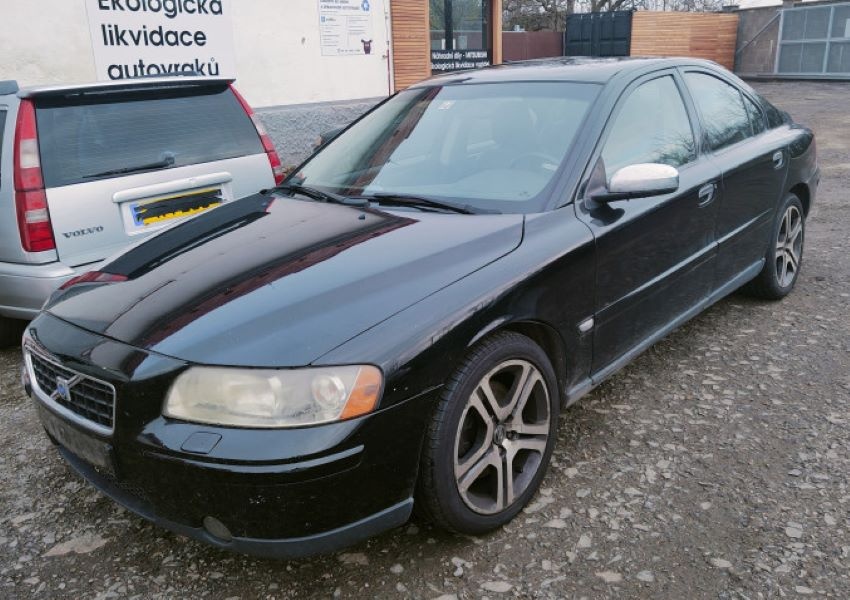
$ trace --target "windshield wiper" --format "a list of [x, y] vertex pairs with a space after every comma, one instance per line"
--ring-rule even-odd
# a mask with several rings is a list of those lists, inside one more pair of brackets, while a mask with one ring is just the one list
[[148, 170], [170, 167], [175, 163], [175, 156], [171, 153], [166, 153], [161, 159], [149, 163], [133, 166], [113, 169], [82, 176], [85, 179], [103, 177], [111, 175], [126, 174]]
[[297, 184], [282, 184], [274, 187], [271, 191], [279, 191], [297, 193], [317, 201], [347, 205], [358, 206], [364, 206], [369, 203], [364, 199], [356, 198], [350, 198], [340, 195]]
[[376, 193], [363, 197], [378, 202], [379, 204], [403, 206], [424, 207], [446, 210], [463, 214], [500, 214], [501, 211], [474, 207], [470, 205], [460, 205], [445, 201], [413, 195], [390, 193]]

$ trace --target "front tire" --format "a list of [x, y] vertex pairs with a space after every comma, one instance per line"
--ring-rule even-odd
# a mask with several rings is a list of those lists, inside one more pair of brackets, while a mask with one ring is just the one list
[[477, 534], [495, 529], [511, 520], [530, 500], [538, 488], [547, 468], [555, 442], [559, 409], [559, 397], [555, 374], [548, 357], [531, 339], [514, 332], [503, 332], [495, 335], [481, 343], [470, 353], [448, 381], [426, 435], [416, 495], [417, 508], [438, 526], [454, 532]]
[[802, 263], [805, 234], [805, 214], [800, 200], [795, 196], [788, 196], [777, 215], [777, 220], [774, 226], [770, 244], [767, 250], [763, 270], [742, 289], [745, 293], [762, 299], [775, 300], [782, 299], [791, 292], [799, 276]]

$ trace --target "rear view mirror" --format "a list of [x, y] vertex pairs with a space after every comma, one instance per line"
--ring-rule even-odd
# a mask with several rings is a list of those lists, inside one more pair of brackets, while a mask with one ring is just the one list
[[341, 127], [323, 132], [318, 136], [314, 143], [314, 151], [322, 147], [331, 141], [341, 133], [345, 129], [345, 125]]
[[599, 202], [608, 202], [627, 199], [655, 196], [675, 192], [679, 186], [679, 174], [676, 168], [668, 165], [656, 163], [640, 163], [623, 167], [615, 172], [608, 183], [605, 191], [593, 195], [592, 200]]

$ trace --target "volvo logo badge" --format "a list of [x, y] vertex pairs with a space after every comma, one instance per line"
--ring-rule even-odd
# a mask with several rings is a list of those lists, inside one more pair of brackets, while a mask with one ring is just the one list
[[56, 388], [53, 395], [56, 399], [60, 399], [66, 402], [71, 402], [71, 388], [78, 382], [79, 378], [76, 377], [70, 380], [60, 376], [56, 376]]

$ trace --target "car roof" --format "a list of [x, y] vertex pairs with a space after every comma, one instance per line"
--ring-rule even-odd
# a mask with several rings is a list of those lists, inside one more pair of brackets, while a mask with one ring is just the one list
[[634, 72], [677, 66], [692, 65], [717, 69], [718, 65], [710, 61], [689, 58], [671, 57], [612, 57], [604, 58], [582, 57], [557, 57], [505, 63], [475, 70], [459, 71], [435, 76], [412, 87], [469, 83], [493, 83], [503, 81], [576, 81], [596, 83], [606, 83], [617, 74], [630, 71]]
[[161, 89], [165, 87], [195, 87], [213, 85], [225, 85], [233, 82], [233, 79], [225, 78], [214, 78], [198, 76], [171, 76], [169, 77], [155, 77], [96, 82], [77, 84], [68, 84], [48, 86], [34, 86], [21, 89], [17, 94], [20, 98], [55, 96], [64, 96], [79, 93], [131, 91], [149, 89]]

